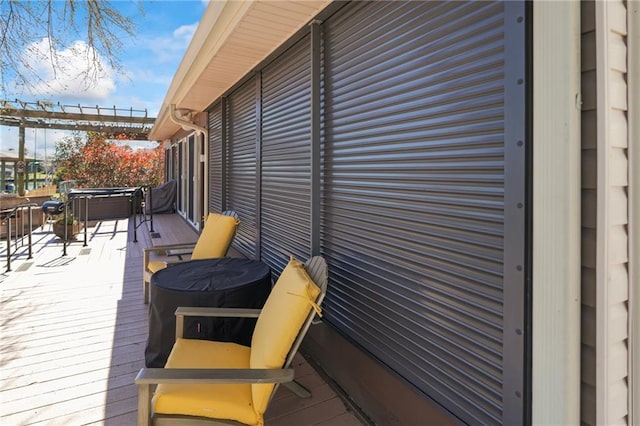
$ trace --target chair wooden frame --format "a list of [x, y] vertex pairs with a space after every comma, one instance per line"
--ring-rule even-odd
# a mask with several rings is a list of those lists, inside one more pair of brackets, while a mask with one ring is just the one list
[[[144, 248], [143, 253], [143, 287], [144, 303], [148, 305], [150, 297], [150, 281], [153, 273], [149, 269], [149, 263], [153, 260], [157, 260], [164, 261], [169, 266], [191, 260], [191, 254], [196, 246], [197, 242], [192, 243], [168, 244]], [[232, 210], [226, 210], [220, 214], [233, 217], [237, 220], [239, 220], [238, 214]], [[153, 254], [158, 258], [151, 259]]]
[[[245, 383], [276, 383], [271, 395], [272, 399], [280, 383], [284, 385], [301, 397], [310, 397], [310, 392], [294, 381], [294, 371], [290, 366], [293, 359], [316, 314], [315, 310], [311, 309], [309, 314], [302, 326], [286, 358], [283, 368], [279, 369], [232, 369], [144, 368], [138, 373], [135, 382], [138, 387], [138, 426], [153, 425], [185, 425], [189, 426], [218, 424], [227, 425], [240, 425], [236, 422], [227, 420], [191, 416], [171, 415], [154, 415], [152, 411], [152, 386], [159, 384], [222, 384]], [[229, 308], [179, 307], [176, 311], [176, 338], [183, 338], [184, 317], [194, 316], [252, 318], [257, 318], [260, 314], [261, 309]], [[328, 279], [328, 270], [325, 260], [319, 256], [313, 256], [304, 265], [309, 275], [321, 290], [316, 302], [320, 306], [326, 294]]]

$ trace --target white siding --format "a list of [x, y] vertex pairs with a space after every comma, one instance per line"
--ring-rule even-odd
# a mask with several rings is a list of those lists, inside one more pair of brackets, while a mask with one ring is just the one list
[[630, 205], [629, 214], [629, 235], [630, 245], [629, 278], [631, 285], [629, 290], [630, 330], [630, 336], [629, 347], [632, 352], [628, 362], [630, 373], [630, 388], [628, 401], [630, 414], [630, 424], [640, 424], [640, 1], [627, 2], [628, 30], [628, 66], [627, 74], [628, 92], [628, 126], [629, 190]]
[[629, 167], [627, 155], [628, 139], [626, 10], [624, 1], [582, 2], [582, 88], [583, 92], [582, 137], [583, 236], [582, 313], [582, 378], [581, 419], [584, 424], [628, 424], [628, 358], [629, 293], [630, 285], [629, 268], [628, 203]]

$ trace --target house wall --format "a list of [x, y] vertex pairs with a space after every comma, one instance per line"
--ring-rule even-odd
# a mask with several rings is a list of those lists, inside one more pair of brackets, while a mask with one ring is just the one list
[[627, 18], [625, 2], [620, 1], [582, 2], [581, 20], [582, 24], [582, 227], [583, 250], [582, 257], [582, 340], [581, 421], [585, 424], [627, 424], [629, 411], [628, 382], [629, 349], [628, 344], [630, 278], [629, 274], [628, 235], [628, 150], [627, 65]]

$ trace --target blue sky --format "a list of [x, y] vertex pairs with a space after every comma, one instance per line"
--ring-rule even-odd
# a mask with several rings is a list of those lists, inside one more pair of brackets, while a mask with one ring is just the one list
[[[138, 2], [123, 0], [112, 0], [111, 4], [120, 10], [124, 15], [131, 16], [136, 22], [136, 37], [124, 40], [124, 45], [120, 52], [119, 61], [124, 69], [117, 72], [107, 69], [93, 87], [87, 88], [74, 74], [64, 75], [58, 74], [55, 82], [46, 70], [46, 65], [39, 66], [35, 58], [34, 68], [43, 70], [41, 76], [47, 84], [34, 84], [27, 89], [10, 84], [0, 98], [7, 100], [17, 99], [32, 102], [40, 100], [69, 105], [104, 106], [148, 111], [149, 116], [156, 116], [172, 79], [208, 2], [204, 0], [172, 0], [142, 1], [144, 15], [140, 15]], [[47, 130], [46, 135], [44, 129], [26, 129], [25, 142], [29, 157], [36, 151], [38, 158], [43, 158], [45, 151], [45, 138], [47, 155], [51, 156], [55, 148], [55, 142], [70, 133], [62, 131]], [[18, 128], [0, 126], [0, 151], [17, 151]], [[67, 52], [77, 44], [86, 40], [68, 40]]]

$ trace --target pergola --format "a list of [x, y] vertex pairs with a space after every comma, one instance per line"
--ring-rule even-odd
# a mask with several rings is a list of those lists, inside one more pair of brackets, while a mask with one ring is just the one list
[[65, 105], [45, 101], [25, 102], [18, 100], [13, 101], [1, 100], [0, 105], [0, 125], [27, 128], [39, 128], [83, 131], [94, 131], [103, 132], [114, 137], [125, 133], [130, 140], [147, 140], [149, 132], [155, 121], [154, 117], [148, 117], [147, 110], [122, 109], [110, 107], [71, 105]]
[[46, 101], [26, 102], [15, 99], [14, 101], [0, 100], [0, 126], [19, 127], [19, 148], [17, 157], [0, 156], [0, 166], [3, 174], [2, 178], [4, 182], [4, 172], [7, 161], [13, 161], [17, 177], [17, 188], [20, 195], [24, 195], [24, 173], [26, 164], [33, 159], [25, 158], [24, 152], [25, 138], [24, 128], [39, 128], [78, 131], [94, 131], [106, 134], [108, 138], [124, 137], [130, 140], [148, 140], [148, 134], [155, 121], [155, 117], [149, 117], [146, 110], [124, 109], [113, 107], [66, 105]]

